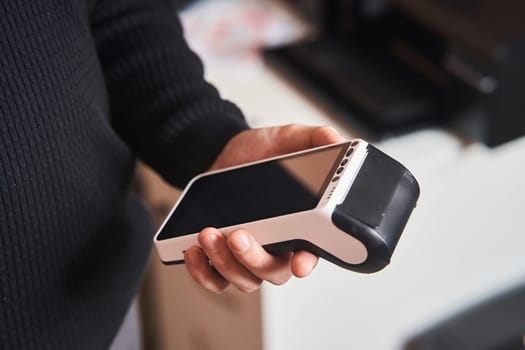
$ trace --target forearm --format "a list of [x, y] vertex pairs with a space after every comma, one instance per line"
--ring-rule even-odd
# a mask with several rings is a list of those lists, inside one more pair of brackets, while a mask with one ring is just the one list
[[229, 139], [238, 132], [247, 128], [241, 112], [232, 104], [221, 99], [216, 89], [205, 81], [203, 68], [199, 59], [188, 47], [183, 37], [182, 27], [169, 3], [158, 0], [103, 0], [98, 3], [92, 12], [91, 23], [107, 85], [111, 108], [113, 127], [130, 146], [135, 153], [173, 184], [181, 186], [193, 175], [206, 169]]

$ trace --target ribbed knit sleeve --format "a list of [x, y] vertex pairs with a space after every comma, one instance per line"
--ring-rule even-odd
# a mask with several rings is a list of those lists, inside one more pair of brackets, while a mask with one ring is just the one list
[[91, 13], [91, 25], [105, 76], [111, 110], [113, 127], [137, 155], [156, 170], [167, 180], [177, 186], [183, 186], [190, 178], [208, 167], [231, 137], [247, 127], [241, 112], [232, 104], [221, 99], [216, 89], [205, 81], [202, 64], [196, 55], [190, 51], [183, 37], [183, 31], [175, 12], [166, 0], [100, 0]]

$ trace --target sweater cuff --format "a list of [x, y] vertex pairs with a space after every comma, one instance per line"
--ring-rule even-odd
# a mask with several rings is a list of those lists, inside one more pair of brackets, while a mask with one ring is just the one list
[[209, 108], [208, 111], [201, 110], [193, 116], [185, 127], [181, 128], [180, 119], [177, 123], [177, 128], [167, 128], [163, 130], [161, 135], [157, 135], [156, 147], [149, 149], [144, 156], [144, 161], [157, 171], [166, 181], [177, 187], [182, 188], [195, 176], [209, 169], [217, 157], [230, 139], [240, 132], [250, 128], [236, 106], [226, 101], [221, 101], [223, 108]]

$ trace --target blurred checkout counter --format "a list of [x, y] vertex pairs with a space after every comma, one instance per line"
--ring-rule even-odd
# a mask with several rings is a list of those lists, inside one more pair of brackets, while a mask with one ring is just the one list
[[[289, 123], [332, 124], [349, 137], [365, 137], [408, 167], [420, 182], [421, 196], [388, 267], [378, 273], [365, 275], [347, 271], [321, 260], [311, 276], [279, 287], [265, 284], [259, 292], [246, 296], [232, 289], [219, 296], [206, 294], [193, 284], [182, 267], [163, 267], [153, 253], [152, 267], [145, 284], [142, 300], [146, 340], [150, 349], [326, 349], [411, 350], [444, 349], [492, 349], [513, 350], [525, 348], [525, 203], [525, 63], [525, 2], [517, 0], [493, 1], [472, 0], [316, 1], [286, 1], [318, 26], [314, 39], [266, 50], [264, 61], [221, 64], [205, 58], [208, 79], [216, 85], [223, 96], [239, 105], [254, 127]], [[144, 195], [160, 219], [173, 203], [178, 191], [166, 188], [152, 173], [142, 168]]]

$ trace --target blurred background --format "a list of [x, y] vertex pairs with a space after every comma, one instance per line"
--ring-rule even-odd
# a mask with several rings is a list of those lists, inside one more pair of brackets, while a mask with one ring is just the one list
[[[256, 349], [274, 350], [289, 349], [525, 349], [525, 231], [521, 220], [525, 212], [525, 88], [525, 2], [521, 0], [225, 0], [173, 1], [178, 8], [189, 44], [204, 60], [207, 79], [216, 85], [222, 96], [238, 104], [253, 127], [293, 123], [334, 125], [346, 136], [365, 138], [403, 163], [414, 173], [421, 186], [421, 197], [388, 268], [373, 275], [360, 275], [321, 261], [312, 275], [280, 287], [266, 285], [258, 292], [248, 295], [229, 289], [219, 297], [198, 289], [189, 278], [183, 266], [163, 266], [155, 252], [139, 298], [145, 349]], [[141, 164], [137, 173], [137, 187], [159, 225], [174, 203], [180, 191], [165, 184], [156, 174]]]

